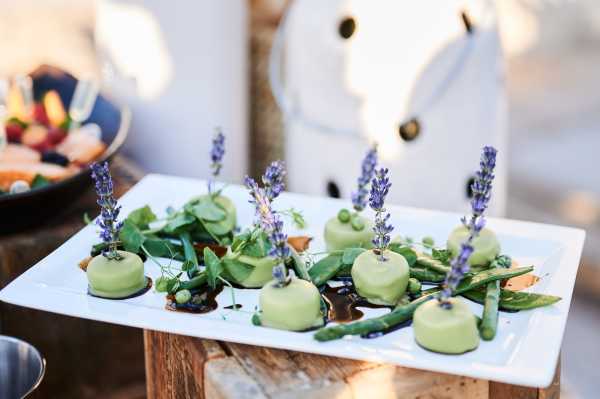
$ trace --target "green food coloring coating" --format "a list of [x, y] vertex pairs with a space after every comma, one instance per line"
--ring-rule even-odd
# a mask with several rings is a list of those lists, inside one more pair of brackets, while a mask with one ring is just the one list
[[351, 270], [351, 274], [357, 293], [371, 303], [381, 305], [388, 305], [392, 306], [396, 304], [406, 291], [409, 279], [409, 265], [403, 256], [391, 251], [385, 251], [384, 255], [387, 260], [381, 261], [378, 256], [373, 250], [362, 252], [355, 260]]
[[371, 242], [374, 237], [374, 233], [372, 229], [372, 222], [369, 220], [359, 215], [355, 216], [361, 218], [365, 226], [362, 230], [358, 231], [353, 228], [350, 223], [341, 223], [337, 216], [328, 220], [325, 226], [324, 233], [324, 238], [326, 243], [327, 251], [343, 250], [344, 249], [354, 247], [360, 247], [369, 248], [373, 246]]
[[[480, 235], [473, 240], [474, 253], [469, 257], [469, 264], [472, 266], [486, 266], [496, 258], [499, 254], [501, 249], [500, 244], [494, 232], [489, 229], [485, 228], [480, 231]], [[451, 252], [453, 257], [457, 256], [460, 250], [461, 244], [465, 242], [468, 237], [469, 233], [468, 229], [463, 226], [459, 226], [452, 231], [447, 242], [447, 247]]]
[[146, 279], [144, 275], [144, 264], [140, 257], [136, 254], [124, 251], [118, 251], [122, 259], [118, 260], [110, 260], [102, 255], [95, 256], [90, 262], [87, 268], [86, 272], [89, 284], [89, 290], [94, 295], [107, 298], [120, 298], [129, 296], [143, 289], [146, 285]]

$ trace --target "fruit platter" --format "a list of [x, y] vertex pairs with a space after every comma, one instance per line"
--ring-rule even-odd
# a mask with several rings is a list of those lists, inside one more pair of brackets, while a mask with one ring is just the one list
[[241, 186], [218, 181], [225, 152], [225, 136], [218, 130], [211, 141], [208, 157], [213, 173], [208, 182], [153, 174], [145, 178], [117, 201], [108, 164], [100, 162], [90, 165], [100, 208], [98, 217], [48, 257], [0, 291], [1, 301], [57, 313], [172, 333], [398, 365], [534, 387], [544, 387], [551, 383], [560, 349], [585, 233], [578, 229], [487, 217], [486, 210], [492, 198], [496, 151], [492, 146], [483, 147], [480, 160], [473, 160], [475, 176], [471, 206], [466, 215], [394, 206], [385, 201], [391, 189], [390, 171], [379, 163], [376, 146], [365, 149], [365, 159], [355, 161], [357, 185], [350, 201], [285, 193], [285, 163], [275, 160], [257, 180], [247, 176]]
[[9, 231], [39, 221], [39, 216], [51, 214], [64, 207], [65, 203], [78, 194], [90, 183], [89, 165], [93, 162], [107, 160], [116, 152], [125, 139], [129, 124], [129, 111], [125, 108], [119, 108], [98, 93], [98, 86], [92, 81], [78, 80], [61, 71], [47, 67], [36, 70], [31, 76], [15, 76], [4, 90], [2, 102], [2, 136], [0, 140], [0, 215], [3, 220], [2, 231]]

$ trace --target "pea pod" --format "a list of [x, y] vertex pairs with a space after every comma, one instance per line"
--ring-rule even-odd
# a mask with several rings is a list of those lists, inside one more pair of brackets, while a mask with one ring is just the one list
[[416, 260], [416, 264], [420, 266], [425, 267], [439, 273], [446, 275], [450, 271], [450, 267], [444, 264], [440, 261], [432, 258], [427, 255], [423, 254], [419, 254]]
[[334, 277], [342, 266], [341, 255], [335, 254], [321, 259], [312, 266], [308, 272], [310, 278], [314, 284], [318, 287], [324, 284], [329, 280]]
[[409, 267], [410, 277], [415, 278], [422, 282], [429, 282], [436, 283], [443, 282], [445, 278], [444, 274], [439, 273], [427, 268], [416, 266]]
[[[327, 341], [341, 338], [346, 335], [361, 335], [385, 330], [406, 321], [410, 319], [418, 306], [430, 300], [435, 298], [440, 288], [425, 291], [426, 293], [408, 304], [398, 306], [391, 312], [382, 316], [364, 320], [319, 329], [315, 334], [314, 338], [319, 341]], [[457, 287], [454, 293], [456, 295], [481, 287], [492, 281], [513, 277], [530, 272], [534, 269], [531, 266], [511, 269], [492, 269], [483, 271], [473, 276], [465, 278]]]
[[194, 277], [193, 278], [186, 281], [181, 281], [178, 288], [181, 289], [185, 289], [189, 290], [193, 289], [198, 288], [208, 283], [208, 277], [206, 272], [205, 271], [201, 271]]
[[[512, 311], [527, 310], [551, 305], [561, 300], [561, 297], [527, 292], [500, 289], [499, 304], [499, 309], [502, 310]], [[486, 292], [480, 288], [475, 290], [470, 290], [462, 293], [463, 296], [475, 302], [482, 304], [485, 302]]]

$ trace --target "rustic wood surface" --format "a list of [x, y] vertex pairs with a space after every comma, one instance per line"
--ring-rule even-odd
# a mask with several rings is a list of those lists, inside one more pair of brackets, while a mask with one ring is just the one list
[[560, 367], [558, 368], [554, 383], [546, 389], [528, 388], [451, 375], [367, 362], [238, 344], [205, 340], [146, 330], [144, 334], [148, 399], [164, 399], [203, 398], [213, 399], [256, 398], [337, 398], [422, 398], [529, 399], [560, 398]]
[[[44, 381], [30, 398], [139, 398], [145, 395], [143, 360], [143, 342], [141, 330], [53, 314], [0, 303], [0, 333], [21, 338], [38, 348], [47, 361], [47, 369]], [[50, 218], [42, 225], [12, 235], [0, 235], [0, 289], [6, 285], [59, 246], [71, 236], [84, 227], [83, 214], [87, 212], [92, 217], [98, 213], [95, 195], [91, 187], [61, 214]], [[112, 168], [116, 192], [119, 197], [142, 176], [138, 169], [123, 158], [116, 157]]]

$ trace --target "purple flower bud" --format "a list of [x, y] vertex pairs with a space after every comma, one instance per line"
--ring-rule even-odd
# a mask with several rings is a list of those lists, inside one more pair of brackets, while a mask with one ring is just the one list
[[485, 226], [486, 221], [483, 215], [488, 206], [491, 196], [492, 184], [494, 177], [494, 170], [496, 163], [497, 150], [490, 146], [483, 147], [480, 163], [480, 169], [476, 174], [474, 183], [472, 185], [473, 197], [471, 201], [472, 214], [470, 218], [464, 217], [461, 220], [463, 224], [469, 231], [469, 235], [467, 239], [461, 246], [461, 250], [457, 257], [452, 260], [451, 265], [451, 269], [447, 275], [444, 284], [444, 288], [439, 294], [438, 299], [444, 308], [450, 307], [449, 299], [464, 276], [470, 269], [468, 260], [474, 250], [472, 243]]
[[285, 174], [284, 166], [282, 162], [278, 161], [273, 163], [268, 167], [263, 179], [264, 187], [259, 187], [255, 180], [247, 176], [244, 180], [245, 184], [249, 191], [251, 198], [249, 202], [255, 205], [258, 224], [267, 235], [272, 247], [269, 252], [269, 255], [277, 259], [279, 264], [278, 266], [273, 268], [273, 276], [282, 286], [288, 283], [287, 272], [284, 265], [290, 254], [290, 250], [287, 244], [287, 236], [283, 231], [284, 226], [283, 222], [277, 213], [272, 209], [271, 204], [272, 200], [278, 196], [283, 189], [283, 178]]
[[362, 162], [361, 169], [361, 174], [358, 179], [357, 191], [353, 192], [351, 196], [354, 209], [358, 212], [362, 211], [367, 206], [368, 187], [373, 177], [377, 163], [377, 147], [373, 146], [367, 153]]
[[393, 230], [393, 226], [388, 223], [390, 217], [390, 213], [385, 214], [385, 198], [389, 191], [391, 184], [387, 175], [389, 171], [387, 168], [382, 168], [375, 172], [371, 185], [371, 190], [369, 200], [370, 207], [376, 212], [375, 223], [373, 229], [376, 237], [372, 241], [379, 255], [380, 261], [385, 261], [384, 252], [388, 247], [390, 240], [390, 234]]
[[94, 163], [90, 166], [95, 184], [95, 188], [98, 196], [97, 204], [101, 207], [100, 216], [95, 223], [101, 228], [100, 237], [104, 243], [109, 244], [103, 251], [103, 255], [110, 259], [121, 259], [117, 251], [119, 237], [119, 233], [122, 227], [122, 222], [117, 221], [121, 209], [113, 195], [113, 184], [108, 165], [108, 162], [103, 163]]

